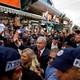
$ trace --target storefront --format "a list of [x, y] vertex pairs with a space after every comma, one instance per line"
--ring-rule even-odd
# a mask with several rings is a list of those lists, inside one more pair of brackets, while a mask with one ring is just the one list
[[8, 7], [7, 7], [0, 5], [0, 11], [6, 13], [4, 12], [12, 14], [20, 15], [28, 17], [35, 19], [45, 19], [45, 18], [39, 15], [34, 14], [26, 12], [19, 10]]

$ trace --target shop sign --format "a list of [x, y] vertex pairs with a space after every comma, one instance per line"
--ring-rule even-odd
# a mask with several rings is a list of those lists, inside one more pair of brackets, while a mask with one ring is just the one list
[[20, 8], [20, 0], [0, 0], [0, 3], [8, 5], [13, 7]]

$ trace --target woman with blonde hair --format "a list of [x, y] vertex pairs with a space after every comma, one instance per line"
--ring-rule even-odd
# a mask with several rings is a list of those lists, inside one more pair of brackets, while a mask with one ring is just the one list
[[40, 65], [35, 54], [33, 50], [29, 48], [27, 48], [23, 50], [22, 53], [21, 58], [21, 62], [22, 66], [35, 72], [42, 78], [41, 74], [42, 70], [40, 67]]

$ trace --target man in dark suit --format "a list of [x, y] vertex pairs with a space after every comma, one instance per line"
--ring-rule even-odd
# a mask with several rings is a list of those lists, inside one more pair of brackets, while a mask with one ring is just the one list
[[47, 37], [43, 37], [42, 36], [38, 37], [38, 38], [36, 42], [36, 46], [38, 51], [38, 53], [36, 53], [37, 56], [40, 63], [42, 70], [43, 68], [44, 72], [47, 66], [48, 58], [50, 56], [48, 56], [50, 52], [48, 48], [45, 47], [47, 43], [46, 38]]
[[[47, 41], [46, 41], [46, 37], [41, 36], [37, 38], [36, 45], [35, 46], [27, 46], [27, 45], [22, 45], [19, 48], [22, 49], [22, 50], [26, 48], [30, 48], [33, 49], [36, 55], [37, 55], [39, 61], [42, 69], [45, 71], [46, 67], [47, 67], [47, 62], [48, 62], [48, 56], [50, 52], [49, 52], [49, 49], [45, 47], [47, 43]], [[22, 49], [22, 48], [24, 48]], [[20, 48], [21, 47], [21, 48]], [[39, 53], [39, 54], [38, 54]]]

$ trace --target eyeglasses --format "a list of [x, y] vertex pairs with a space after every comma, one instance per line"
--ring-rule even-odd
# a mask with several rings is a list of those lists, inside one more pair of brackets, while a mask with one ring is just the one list
[[54, 60], [56, 58], [49, 56], [49, 59], [53, 59]]

